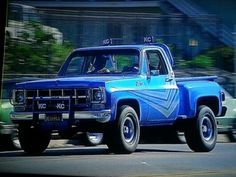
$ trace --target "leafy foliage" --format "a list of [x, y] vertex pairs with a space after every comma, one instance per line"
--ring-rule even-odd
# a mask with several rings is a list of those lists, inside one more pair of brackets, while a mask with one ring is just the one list
[[201, 55], [197, 56], [190, 61], [186, 61], [186, 65], [191, 68], [208, 68], [213, 67], [214, 63], [211, 57], [209, 57], [205, 55]]
[[233, 61], [234, 63], [234, 52], [233, 48], [227, 47], [218, 47], [220, 48], [216, 48], [206, 51], [203, 53], [195, 57], [191, 60], [179, 60], [177, 64], [178, 67], [183, 68], [204, 68], [206, 69], [211, 67], [215, 67], [221, 69], [226, 70], [233, 73], [234, 67]]
[[36, 23], [30, 23], [24, 25], [25, 30], [24, 30], [19, 38], [14, 40], [10, 37], [6, 38], [5, 58], [4, 65], [4, 73], [11, 74], [56, 74], [65, 59], [69, 53], [73, 48], [71, 44], [65, 41], [64, 44], [58, 44], [54, 38], [52, 33], [43, 30], [43, 25]]
[[116, 56], [116, 60], [118, 61], [117, 66], [117, 68], [121, 69], [119, 68], [124, 68], [126, 66], [131, 66], [132, 64], [130, 59], [126, 56]]
[[234, 71], [234, 53], [234, 49], [230, 47], [221, 47], [219, 48], [218, 48], [211, 50], [205, 54], [213, 59], [214, 59], [216, 67], [222, 69], [232, 72]]

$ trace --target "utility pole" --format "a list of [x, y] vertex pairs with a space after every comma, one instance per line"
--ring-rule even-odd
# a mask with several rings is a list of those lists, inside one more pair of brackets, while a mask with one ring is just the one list
[[0, 15], [0, 25], [1, 23], [0, 28], [0, 71], [1, 69], [0, 74], [0, 98], [2, 95], [2, 89], [3, 73], [4, 56], [5, 34], [5, 30], [7, 13], [7, 7], [8, 7], [7, 5], [8, 1], [6, 0], [7, 1], [3, 0], [5, 1], [0, 1], [0, 8], [1, 6]]
[[234, 87], [234, 96], [236, 99], [236, 23], [234, 26], [233, 38], [234, 42], [233, 40], [234, 44], [234, 71], [233, 75], [234, 79], [233, 77]]

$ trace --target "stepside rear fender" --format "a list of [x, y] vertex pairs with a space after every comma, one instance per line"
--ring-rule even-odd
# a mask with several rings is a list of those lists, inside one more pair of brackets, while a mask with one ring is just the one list
[[184, 116], [190, 118], [195, 117], [197, 112], [197, 107], [200, 105], [205, 105], [210, 107], [213, 111], [215, 115], [215, 116], [219, 116], [221, 114], [222, 108], [221, 88], [216, 82], [210, 81], [181, 81], [177, 83], [180, 91], [180, 105], [179, 114], [180, 116]]

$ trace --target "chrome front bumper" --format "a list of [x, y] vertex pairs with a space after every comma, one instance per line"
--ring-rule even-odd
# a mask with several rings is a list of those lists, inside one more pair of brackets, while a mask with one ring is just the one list
[[[109, 108], [108, 110], [92, 111], [75, 111], [74, 114], [74, 119], [76, 120], [93, 119], [94, 119], [99, 122], [104, 123], [109, 121], [111, 117], [111, 111]], [[33, 112], [11, 112], [10, 115], [12, 121], [18, 121], [23, 120], [25, 121], [29, 120], [33, 120]], [[64, 120], [69, 119], [69, 113], [62, 113], [62, 119]], [[45, 120], [46, 116], [46, 114], [44, 113], [40, 113], [39, 116], [39, 120]]]

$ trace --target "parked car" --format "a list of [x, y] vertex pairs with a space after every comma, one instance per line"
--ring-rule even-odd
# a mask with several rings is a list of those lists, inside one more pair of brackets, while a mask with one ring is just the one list
[[218, 132], [221, 134], [226, 134], [230, 141], [232, 142], [236, 142], [236, 99], [229, 94], [226, 90], [224, 90], [226, 97], [225, 101], [222, 103], [227, 107], [227, 111], [224, 117], [219, 117], [216, 119], [218, 123]]
[[8, 82], [9, 81], [4, 81], [2, 89], [2, 94], [0, 108], [0, 149], [12, 149], [19, 148], [19, 141], [17, 141], [17, 135], [16, 137], [17, 132], [14, 124], [12, 124], [12, 123], [9, 116], [10, 112], [13, 110], [13, 106], [9, 103], [9, 92], [7, 92], [11, 89], [12, 83]]
[[3, 79], [2, 86], [2, 92], [0, 106], [0, 149], [5, 149], [9, 150], [14, 149], [19, 149], [21, 148], [20, 145], [18, 138], [18, 132], [16, 126], [12, 123], [9, 113], [13, 111], [13, 107], [11, 103], [10, 105], [11, 90], [14, 89], [16, 83], [20, 82], [36, 80], [40, 78], [34, 77], [18, 77], [20, 78], [8, 79]]

